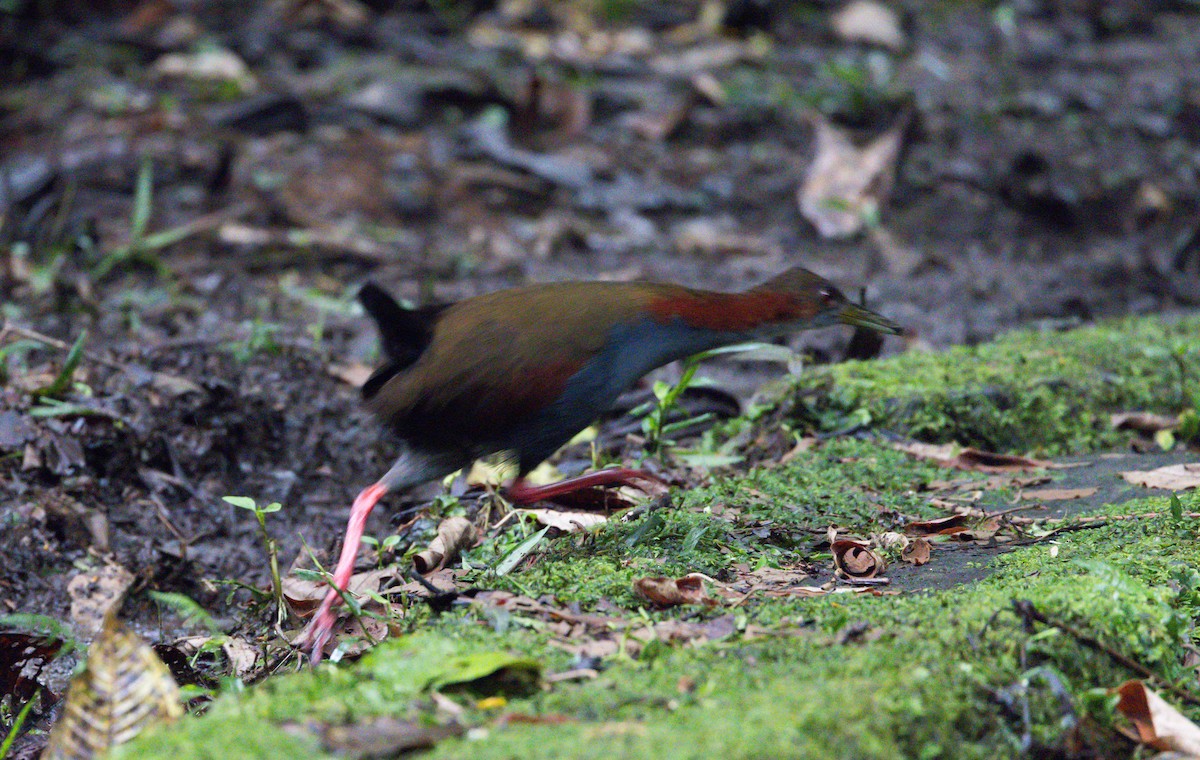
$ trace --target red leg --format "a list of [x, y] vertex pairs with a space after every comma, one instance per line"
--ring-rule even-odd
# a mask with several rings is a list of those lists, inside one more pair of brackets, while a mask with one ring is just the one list
[[602, 486], [633, 485], [639, 482], [664, 483], [661, 479], [647, 472], [624, 468], [611, 468], [602, 470], [540, 486], [529, 485], [523, 478], [517, 478], [506, 490], [508, 497], [516, 504], [527, 504], [593, 487]]
[[389, 490], [382, 481], [365, 488], [354, 501], [347, 527], [340, 556], [333, 574], [333, 584], [313, 618], [294, 643], [298, 646], [307, 648], [313, 665], [323, 658], [324, 648], [331, 638], [336, 618], [333, 608], [341, 599], [341, 592], [345, 591], [352, 575], [367, 518], [381, 497]]

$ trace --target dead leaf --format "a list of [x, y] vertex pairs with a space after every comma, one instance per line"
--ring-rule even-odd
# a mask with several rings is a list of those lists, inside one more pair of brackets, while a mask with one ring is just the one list
[[1046, 460], [1039, 460], [1021, 456], [983, 451], [972, 447], [960, 448], [955, 444], [936, 445], [917, 442], [899, 442], [892, 444], [894, 448], [921, 459], [932, 461], [941, 466], [994, 474], [1025, 471], [1044, 468], [1057, 469], [1064, 466]]
[[564, 532], [569, 533], [585, 530], [605, 522], [607, 518], [603, 515], [593, 513], [560, 511], [551, 509], [518, 509], [519, 513], [533, 517], [539, 524], [556, 528]]
[[71, 600], [70, 611], [71, 619], [77, 635], [84, 640], [90, 640], [100, 631], [106, 619], [119, 608], [127, 591], [133, 582], [135, 576], [122, 566], [114, 563], [107, 563], [96, 568], [76, 574], [68, 581], [67, 591]]
[[1200, 756], [1200, 728], [1138, 680], [1129, 680], [1116, 689], [1119, 699], [1116, 709], [1128, 718], [1135, 726], [1137, 740], [1158, 750], [1178, 752], [1193, 757]]
[[930, 535], [948, 535], [968, 530], [968, 516], [961, 514], [955, 514], [946, 517], [929, 520], [911, 522], [905, 525], [905, 532], [911, 535], [921, 536]]
[[[314, 581], [298, 578], [293, 575], [288, 575], [281, 579], [282, 592], [285, 600], [293, 613], [302, 618], [311, 615], [327, 594], [329, 587], [324, 581]], [[352, 576], [347, 587], [347, 592], [356, 598], [361, 598], [367, 590], [373, 592], [378, 590], [382, 581], [397, 577], [398, 573], [396, 568], [385, 568], [358, 573]]]
[[456, 516], [445, 519], [439, 526], [437, 535], [426, 550], [414, 555], [413, 560], [414, 568], [423, 575], [438, 569], [454, 559], [464, 549], [474, 545], [476, 538], [476, 533], [473, 525], [466, 517]]
[[878, 45], [895, 51], [903, 48], [906, 40], [896, 13], [882, 4], [868, 0], [855, 0], [846, 5], [831, 18], [832, 26], [840, 38], [849, 42], [860, 42]]
[[1200, 463], [1170, 465], [1147, 471], [1130, 471], [1122, 472], [1121, 476], [1130, 483], [1149, 488], [1155, 488], [1175, 491], [1191, 489], [1200, 486]]
[[794, 459], [801, 454], [810, 450], [816, 445], [817, 439], [813, 436], [806, 436], [797, 441], [796, 445], [782, 456], [779, 460], [780, 464], [786, 464]]
[[[262, 654], [259, 648], [242, 638], [230, 636], [223, 638], [220, 645], [222, 651], [230, 663], [233, 675], [237, 677], [245, 677], [253, 672]], [[189, 656], [195, 654], [213, 638], [205, 635], [188, 637], [178, 641], [176, 645], [180, 651]]]
[[1084, 488], [1065, 489], [1047, 488], [1022, 491], [1020, 495], [1023, 500], [1054, 501], [1071, 500], [1090, 497], [1098, 491], [1098, 487], [1082, 487]]
[[901, 560], [916, 566], [920, 566], [928, 563], [931, 555], [931, 544], [924, 538], [919, 537], [914, 540], [908, 545], [901, 550]]
[[702, 604], [706, 606], [716, 605], [716, 600], [708, 596], [704, 586], [705, 575], [692, 573], [677, 579], [672, 579], [664, 576], [639, 578], [633, 582], [633, 589], [636, 594], [656, 605], [666, 607], [684, 605]]
[[1164, 415], [1145, 412], [1125, 412], [1111, 415], [1110, 419], [1112, 427], [1119, 430], [1130, 430], [1151, 435], [1160, 431], [1173, 429], [1177, 427], [1179, 421], [1177, 416]]
[[869, 578], [874, 578], [886, 568], [886, 562], [867, 543], [848, 539], [839, 539], [832, 542], [831, 547], [834, 557], [835, 566], [839, 574], [845, 577], [858, 579]]
[[167, 666], [158, 658], [153, 649], [112, 615], [108, 617], [89, 650], [86, 668], [73, 678], [61, 716], [51, 732], [43, 757], [49, 760], [59, 760], [97, 757], [130, 740], [152, 725], [177, 719], [183, 712], [178, 688]]
[[337, 379], [356, 388], [361, 387], [372, 375], [374, 370], [366, 364], [356, 362], [347, 364], [331, 363], [327, 368], [328, 374]]
[[877, 219], [881, 208], [890, 194], [903, 136], [909, 119], [903, 116], [891, 128], [861, 149], [855, 146], [847, 133], [830, 123], [822, 114], [813, 112], [807, 117], [815, 130], [815, 155], [797, 195], [801, 212], [817, 229], [824, 238], [849, 238], [860, 231], [868, 219]]

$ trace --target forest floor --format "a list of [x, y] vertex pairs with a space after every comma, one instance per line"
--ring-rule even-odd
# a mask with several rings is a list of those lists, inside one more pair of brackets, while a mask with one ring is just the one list
[[[25, 649], [59, 622], [56, 639], [90, 640], [102, 596], [125, 598], [121, 618], [156, 647], [203, 708], [223, 682], [210, 716], [131, 751], [201, 755], [216, 730], [267, 756], [292, 750], [385, 755], [407, 745], [490, 756], [693, 755], [846, 756], [1131, 756], [1102, 691], [1134, 676], [1195, 694], [1195, 491], [1171, 502], [1119, 475], [1194, 462], [1200, 379], [1200, 203], [1200, 15], [1191, 3], [1112, 3], [1093, 15], [1069, 3], [894, 3], [895, 14], [839, 27], [837, 3], [402, 3], [382, 8], [352, 2], [171, 5], [151, 0], [78, 9], [19, 2], [0, 6], [0, 272], [4, 325], [0, 338], [0, 609], [15, 632], [0, 639], [0, 728], [42, 682], [46, 689], [14, 752], [39, 751], [74, 659], [45, 664]], [[674, 483], [670, 494], [616, 494], [590, 532], [576, 531], [562, 512], [516, 515], [463, 477], [389, 503], [373, 517], [362, 579], [381, 595], [357, 630], [393, 639], [359, 665], [276, 679], [303, 663], [286, 642], [304, 623], [292, 614], [277, 628], [268, 554], [253, 514], [222, 500], [235, 495], [282, 507], [266, 515], [293, 614], [312, 611], [308, 548], [328, 564], [355, 493], [385, 470], [395, 446], [358, 404], [356, 387], [379, 356], [375, 332], [353, 300], [367, 279], [414, 303], [452, 300], [516, 284], [571, 279], [652, 279], [741, 290], [795, 264], [819, 271], [916, 335], [863, 348], [835, 329], [788, 339], [809, 366], [795, 378], [776, 362], [728, 358], [703, 365], [709, 386], [686, 391], [673, 420], [712, 415], [661, 446], [637, 408], [655, 395], [648, 383], [553, 462], [565, 474], [605, 461], [650, 464]], [[407, 571], [447, 517], [470, 518], [478, 540], [424, 586]], [[528, 678], [450, 693], [466, 679], [452, 655], [474, 655]], [[692, 575], [682, 607], [634, 593], [650, 578]], [[1089, 634], [1145, 666], [1134, 671], [1067, 630]], [[928, 564], [904, 561], [924, 531], [933, 536]], [[849, 560], [881, 565], [866, 578], [834, 573]], [[347, 628], [343, 660], [363, 650]], [[1017, 598], [1068, 628], [1042, 624]], [[260, 685], [240, 697], [229, 679]]]

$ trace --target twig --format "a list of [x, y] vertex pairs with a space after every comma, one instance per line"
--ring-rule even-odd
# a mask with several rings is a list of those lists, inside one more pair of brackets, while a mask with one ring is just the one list
[[1013, 600], [1016, 615], [1032, 628], [1032, 622], [1037, 622], [1063, 631], [1088, 648], [1106, 655], [1124, 667], [1137, 673], [1146, 678], [1151, 678], [1163, 684], [1167, 690], [1179, 698], [1193, 705], [1200, 705], [1200, 696], [1185, 688], [1172, 683], [1145, 666], [1122, 653], [1105, 643], [1068, 623], [1048, 617], [1037, 609], [1032, 602], [1025, 600]]

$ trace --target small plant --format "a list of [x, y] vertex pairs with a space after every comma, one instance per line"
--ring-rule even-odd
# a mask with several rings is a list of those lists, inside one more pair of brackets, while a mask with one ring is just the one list
[[248, 331], [247, 337], [243, 340], [227, 344], [228, 349], [236, 360], [240, 363], [247, 363], [255, 354], [262, 353], [274, 354], [279, 352], [280, 345], [274, 336], [281, 330], [281, 326], [264, 320], [259, 316], [253, 320], [242, 324]]
[[266, 526], [266, 515], [281, 510], [281, 504], [276, 502], [260, 507], [253, 498], [242, 496], [226, 496], [222, 498], [233, 506], [253, 512], [258, 523], [261, 536], [268, 554], [272, 581], [272, 591], [276, 605], [276, 619], [277, 627], [281, 627], [286, 617], [286, 610], [283, 594], [278, 564], [277, 545], [275, 541], [270, 535]]
[[135, 185], [133, 210], [130, 222], [129, 240], [126, 244], [113, 249], [98, 262], [91, 272], [93, 278], [99, 280], [109, 274], [116, 267], [132, 262], [150, 266], [159, 276], [170, 276], [171, 272], [158, 255], [158, 251], [182, 241], [211, 227], [214, 219], [202, 217], [182, 225], [152, 233], [148, 230], [153, 208], [153, 161], [147, 157], [141, 163]]
[[711, 419], [713, 415], [709, 413], [671, 423], [667, 419], [683, 394], [693, 383], [699, 364], [708, 359], [723, 354], [754, 352], [759, 359], [785, 363], [790, 367], [796, 356], [789, 349], [760, 342], [752, 342], [722, 347], [699, 353], [687, 358], [679, 380], [673, 384], [657, 380], [652, 387], [658, 403], [649, 412], [644, 405], [630, 412], [635, 416], [645, 414], [642, 425], [648, 452], [657, 454], [663, 447], [675, 443], [668, 437], [674, 432]]

